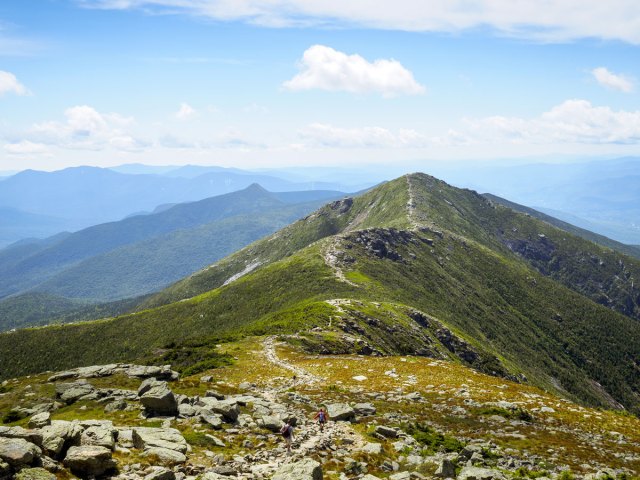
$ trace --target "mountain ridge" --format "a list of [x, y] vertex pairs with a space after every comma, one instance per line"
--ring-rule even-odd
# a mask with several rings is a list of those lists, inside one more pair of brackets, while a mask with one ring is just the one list
[[[519, 378], [574, 399], [595, 405], [620, 406], [638, 411], [640, 333], [635, 309], [622, 314], [624, 302], [600, 306], [579, 281], [562, 269], [545, 271], [555, 261], [568, 268], [596, 256], [604, 263], [586, 261], [585, 272], [606, 277], [621, 257], [628, 272], [637, 270], [637, 261], [490, 201], [474, 191], [457, 189], [423, 173], [398, 178], [362, 195], [330, 203], [305, 218], [179, 282], [147, 301], [137, 313], [109, 320], [49, 329], [26, 330], [0, 336], [0, 361], [10, 355], [20, 359], [20, 372], [36, 371], [53, 358], [59, 367], [137, 358], [150, 354], [149, 361], [166, 362], [164, 354], [153, 358], [152, 351], [167, 353], [197, 338], [206, 350], [207, 338], [232, 335], [296, 332], [308, 347], [343, 350], [422, 353], [428, 356], [436, 338], [455, 356], [454, 360], [489, 373]], [[609, 293], [634, 294], [633, 283], [626, 280], [607, 286]], [[109, 351], [85, 343], [83, 337], [101, 337]], [[332, 302], [336, 299], [352, 301], [349, 314]], [[386, 344], [381, 338], [391, 335], [395, 344]], [[67, 356], [71, 345], [76, 345], [73, 359]], [[46, 336], [47, 352], [41, 349]], [[429, 325], [442, 325], [431, 332]]]

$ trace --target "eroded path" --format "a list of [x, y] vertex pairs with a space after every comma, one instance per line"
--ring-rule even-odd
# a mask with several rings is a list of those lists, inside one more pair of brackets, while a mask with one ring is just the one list
[[[290, 413], [297, 418], [297, 425], [295, 429], [294, 447], [291, 454], [278, 454], [270, 461], [279, 465], [300, 459], [330, 448], [336, 439], [348, 439], [349, 450], [355, 450], [361, 448], [366, 442], [356, 433], [348, 422], [337, 422], [329, 421], [325, 426], [324, 431], [320, 431], [319, 426], [309, 417], [309, 413], [300, 408], [290, 405]], [[284, 392], [296, 387], [313, 385], [322, 382], [324, 379], [305, 370], [279, 357], [276, 351], [276, 338], [270, 335], [263, 342], [264, 357], [271, 363], [276, 366], [289, 371], [293, 374], [292, 378], [281, 387], [268, 387], [261, 392], [264, 397], [275, 402], [281, 401], [281, 396]]]

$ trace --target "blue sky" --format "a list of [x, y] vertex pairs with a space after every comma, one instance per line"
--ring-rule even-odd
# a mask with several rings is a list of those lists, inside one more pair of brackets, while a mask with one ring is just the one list
[[639, 56], [640, 50], [640, 4], [628, 0], [596, 1], [559, 0], [554, 2], [498, 0], [490, 1], [400, 0], [374, 4], [360, 0], [28, 0], [4, 0], [0, 5], [0, 171], [33, 168], [50, 170], [80, 164], [106, 166], [134, 162], [153, 164], [200, 164], [251, 167], [298, 165], [420, 164], [427, 160], [557, 159], [638, 154], [640, 138]]

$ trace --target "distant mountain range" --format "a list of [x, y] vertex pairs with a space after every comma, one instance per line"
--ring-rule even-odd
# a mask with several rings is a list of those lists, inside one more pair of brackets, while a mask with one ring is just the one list
[[[164, 175], [155, 174], [121, 173], [113, 170], [93, 167], [75, 167], [53, 172], [26, 170], [2, 180], [0, 184], [0, 218], [11, 216], [11, 220], [0, 222], [0, 247], [31, 236], [41, 238], [66, 230], [73, 231], [101, 223], [119, 220], [133, 214], [152, 211], [159, 205], [194, 201], [243, 189], [256, 182], [268, 190], [276, 192], [310, 190], [351, 190], [343, 184], [335, 183], [292, 182], [273, 176], [216, 167], [180, 167], [168, 170]], [[131, 172], [158, 170], [151, 167], [132, 166], [120, 168]]]
[[538, 386], [585, 403], [640, 412], [640, 285], [640, 260], [562, 229], [527, 212], [521, 212], [469, 190], [455, 188], [428, 175], [416, 174], [395, 179], [357, 197], [334, 201], [294, 223], [189, 276], [141, 302], [134, 313], [103, 321], [0, 333], [0, 378], [77, 366], [139, 360], [160, 363], [197, 354], [203, 346], [218, 344], [220, 339], [254, 335], [295, 334], [291, 341], [313, 353], [357, 353], [365, 355], [420, 355], [457, 362], [490, 374]]
[[[255, 184], [243, 190], [194, 202], [179, 204], [154, 214], [135, 216], [116, 222], [101, 224], [70, 234], [64, 234], [41, 241], [24, 241], [0, 251], [0, 298], [19, 295], [21, 301], [11, 300], [13, 317], [0, 320], [0, 329], [23, 325], [36, 309], [42, 308], [42, 300], [50, 301], [53, 297], [58, 313], [69, 307], [76, 307], [84, 303], [112, 301], [154, 292], [187, 275], [309, 213], [328, 200], [343, 197], [342, 192], [318, 191], [272, 193]], [[25, 296], [28, 292], [38, 293], [36, 297]]]

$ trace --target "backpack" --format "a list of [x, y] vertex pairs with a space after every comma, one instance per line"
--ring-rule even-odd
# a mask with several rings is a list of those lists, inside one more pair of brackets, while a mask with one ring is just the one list
[[323, 423], [326, 422], [326, 413], [322, 411], [318, 413], [318, 418], [319, 422]]
[[289, 438], [291, 435], [291, 433], [292, 427], [288, 425], [284, 425], [281, 429], [280, 431], [283, 437], [285, 438]]

